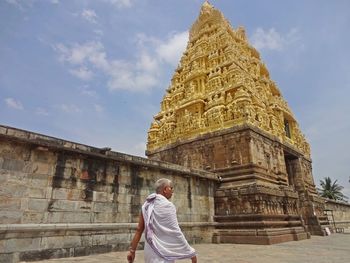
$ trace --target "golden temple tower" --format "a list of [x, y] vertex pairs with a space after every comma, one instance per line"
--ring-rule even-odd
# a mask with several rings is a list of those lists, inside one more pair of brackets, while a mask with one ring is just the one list
[[[312, 174], [310, 154], [310, 147], [301, 131], [293, 114], [275, 82], [270, 79], [269, 73], [257, 50], [249, 44], [243, 27], [233, 28], [220, 11], [205, 1], [201, 8], [199, 16], [191, 28], [187, 47], [173, 76], [169, 87], [161, 103], [161, 111], [155, 116], [148, 133], [147, 155], [149, 158], [179, 164], [184, 166], [216, 172], [222, 180], [216, 193], [215, 205], [217, 222], [239, 225], [239, 231], [234, 227], [217, 233], [217, 242], [260, 243], [276, 243], [284, 235], [284, 241], [306, 238], [303, 222], [298, 215], [302, 214], [309, 232], [321, 234], [320, 220], [322, 212], [322, 203], [317, 195]], [[242, 229], [254, 231], [265, 230], [259, 237], [248, 234], [242, 239]], [[277, 226], [285, 229], [278, 235]], [[270, 233], [265, 229], [276, 229]]]
[[258, 51], [248, 43], [244, 28], [233, 29], [222, 13], [214, 8], [206, 1], [202, 7], [199, 17], [190, 30], [190, 38], [186, 49], [175, 72], [161, 104], [161, 110], [155, 117], [149, 132], [147, 150], [150, 155], [177, 142], [194, 138], [201, 135], [245, 124], [250, 124], [275, 137], [280, 141], [291, 145], [309, 157], [310, 153], [309, 146], [299, 128], [295, 118], [275, 83], [270, 79], [268, 70], [260, 58]]

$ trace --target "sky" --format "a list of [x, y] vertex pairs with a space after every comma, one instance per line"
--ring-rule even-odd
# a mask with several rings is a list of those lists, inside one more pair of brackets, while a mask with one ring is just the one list
[[[31, 131], [97, 147], [110, 147], [114, 150], [143, 157], [147, 138], [147, 132], [154, 115], [160, 111], [160, 103], [188, 40], [188, 31], [198, 16], [203, 0], [0, 0], [0, 124]], [[310, 145], [315, 183], [328, 176], [344, 187], [343, 193], [350, 197], [349, 169], [350, 165], [350, 56], [350, 0], [298, 0], [290, 1], [268, 0], [211, 0], [211, 4], [222, 12], [234, 28], [244, 25], [250, 43], [258, 49], [271, 77], [275, 81], [286, 99]]]

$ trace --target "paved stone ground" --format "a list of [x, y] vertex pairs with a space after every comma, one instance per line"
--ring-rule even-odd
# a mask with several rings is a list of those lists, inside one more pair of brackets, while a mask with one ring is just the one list
[[[273, 263], [302, 263], [306, 262], [311, 263], [343, 263], [350, 262], [350, 230], [345, 233], [336, 234], [326, 237], [312, 236], [311, 239], [294, 242], [295, 241], [268, 246], [258, 245], [222, 244], [202, 244], [194, 245], [194, 248], [197, 250], [199, 263]], [[37, 261], [41, 263], [54, 263], [58, 262], [73, 263], [79, 262], [90, 263], [97, 263], [112, 262], [117, 263], [122, 262], [126, 263], [126, 252], [113, 252], [108, 254], [93, 255], [84, 257], [57, 259]], [[135, 263], [143, 263], [143, 251], [137, 251]], [[182, 260], [181, 262], [190, 262], [190, 260]]]

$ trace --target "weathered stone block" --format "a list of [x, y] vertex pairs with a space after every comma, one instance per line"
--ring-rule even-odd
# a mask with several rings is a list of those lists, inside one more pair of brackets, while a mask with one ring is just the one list
[[7, 132], [7, 128], [2, 126], [0, 126], [0, 134], [1, 134], [5, 135]]
[[53, 236], [49, 237], [42, 237], [41, 244], [43, 249], [61, 248], [63, 247], [64, 241], [65, 236]]
[[46, 199], [29, 199], [28, 205], [28, 209], [32, 211], [36, 211], [40, 212], [47, 211], [48, 207], [48, 200]]
[[4, 198], [0, 197], [0, 211], [4, 211], [5, 210], [9, 211], [20, 210], [21, 208], [21, 199], [7, 198], [6, 197]]
[[[1, 253], [0, 256], [0, 263], [4, 263], [17, 262], [19, 261], [18, 255], [15, 253]], [[2, 251], [1, 248], [0, 251]]]
[[27, 131], [14, 129], [7, 129], [7, 135], [11, 135], [18, 138], [22, 138], [27, 139], [29, 137], [29, 133]]
[[22, 261], [27, 262], [38, 261], [44, 259], [51, 259], [55, 258], [68, 257], [73, 255], [69, 249], [57, 248], [59, 249], [50, 249], [35, 251], [27, 251], [19, 253], [19, 260]]
[[32, 161], [35, 162], [50, 163], [54, 163], [52, 162], [56, 161], [55, 154], [53, 152], [47, 151], [46, 151], [37, 150], [32, 152]]
[[105, 235], [105, 237], [106, 243], [111, 244], [115, 244], [125, 242], [126, 240], [130, 240], [132, 238], [130, 233], [120, 233], [116, 234], [109, 234]]
[[4, 241], [4, 253], [17, 252], [22, 251], [39, 250], [40, 248], [40, 244], [41, 238], [27, 238], [23, 239], [8, 239]]
[[24, 185], [22, 185], [17, 183], [9, 182], [4, 183], [6, 184], [0, 185], [0, 196], [9, 197], [21, 197], [26, 196], [26, 195], [28, 191], [27, 187]]
[[40, 223], [44, 223], [45, 214], [42, 212], [23, 212], [23, 217], [22, 215], [21, 223], [36, 224]]
[[33, 163], [29, 162], [25, 162], [22, 172], [26, 174], [30, 174], [33, 170]]
[[62, 220], [63, 216], [63, 212], [49, 212], [47, 218], [47, 223], [67, 223]]
[[112, 203], [95, 202], [94, 207], [94, 211], [97, 212], [108, 212], [117, 211], [118, 208], [116, 204]]
[[104, 235], [93, 235], [92, 238], [92, 244], [93, 246], [98, 245], [105, 245], [106, 243], [106, 236]]
[[102, 212], [96, 212], [94, 213], [93, 214], [93, 221], [96, 223], [108, 223], [121, 222], [125, 222], [130, 218], [127, 216], [123, 215], [123, 213], [119, 213], [115, 212], [114, 213]]
[[83, 151], [88, 151], [90, 148], [91, 147], [79, 144], [76, 144], [76, 148]]
[[39, 178], [41, 177], [37, 178], [36, 176], [37, 176], [36, 174], [32, 174], [30, 181], [28, 182], [28, 186], [34, 187], [37, 188], [44, 188], [48, 186], [48, 177], [49, 176], [45, 175], [45, 178]]
[[46, 191], [45, 198], [47, 199], [51, 199], [52, 198], [52, 194], [53, 188], [51, 187], [46, 187]]
[[76, 203], [75, 210], [78, 211], [91, 211], [93, 206], [93, 203], [92, 202], [78, 201]]
[[51, 200], [49, 204], [48, 211], [74, 211], [76, 210], [77, 202], [78, 201], [62, 200]]
[[64, 188], [54, 188], [53, 191], [52, 195], [53, 199], [57, 199], [72, 200], [77, 200], [81, 199], [81, 192], [80, 190]]
[[34, 162], [36, 163], [32, 163], [32, 173], [35, 174], [52, 174], [52, 168], [51, 164], [42, 162]]
[[82, 242], [80, 236], [64, 236], [63, 243], [63, 247], [66, 248], [71, 248], [80, 247]]
[[93, 194], [93, 201], [102, 202], [107, 202], [108, 198], [108, 194], [105, 192], [98, 192], [94, 191]]
[[28, 187], [27, 190], [28, 193], [27, 196], [33, 198], [45, 198], [46, 196], [46, 189], [44, 188]]
[[92, 235], [81, 235], [81, 245], [84, 247], [91, 247], [93, 242], [92, 241]]
[[60, 222], [65, 223], [90, 223], [91, 221], [91, 214], [87, 212], [63, 212], [62, 221]]
[[22, 211], [26, 211], [28, 210], [28, 206], [29, 200], [28, 198], [21, 198], [21, 209]]
[[2, 169], [6, 170], [17, 171], [22, 171], [25, 165], [25, 162], [22, 160], [10, 159], [4, 158], [2, 165]]
[[29, 174], [27, 174], [23, 172], [13, 171], [9, 171], [7, 178], [9, 183], [10, 182], [16, 184], [27, 185], [30, 179], [28, 175]]

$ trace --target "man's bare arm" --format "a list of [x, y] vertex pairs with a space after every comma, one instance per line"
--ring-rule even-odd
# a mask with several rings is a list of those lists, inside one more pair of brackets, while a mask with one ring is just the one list
[[139, 219], [138, 225], [136, 231], [136, 232], [130, 245], [129, 251], [127, 257], [128, 262], [131, 263], [134, 261], [135, 257], [135, 253], [140, 239], [144, 230], [144, 221], [142, 213], [141, 212]]

